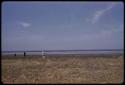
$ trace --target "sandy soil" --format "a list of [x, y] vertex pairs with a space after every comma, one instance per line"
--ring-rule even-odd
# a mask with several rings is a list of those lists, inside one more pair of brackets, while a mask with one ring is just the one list
[[124, 61], [123, 56], [113, 55], [102, 55], [92, 56], [79, 55], [75, 55], [69, 56], [63, 55], [64, 57], [57, 55], [50, 56], [50, 54], [48, 57], [42, 58], [38, 56], [30, 57], [14, 57], [10, 58], [3, 56], [1, 62], [2, 60], [2, 81], [3, 83], [20, 84], [33, 84], [31, 83], [40, 84], [48, 83], [47, 84], [53, 83], [51, 84], [58, 84], [62, 83], [63, 84], [67, 83], [70, 84], [74, 83], [79, 84], [93, 84], [112, 83], [123, 83], [124, 67], [123, 69]]

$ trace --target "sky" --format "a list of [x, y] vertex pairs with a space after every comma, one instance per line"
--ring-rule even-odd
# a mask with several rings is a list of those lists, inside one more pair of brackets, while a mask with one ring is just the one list
[[42, 2], [37, 1], [37, 2], [33, 1], [27, 2], [20, 2], [14, 1], [8, 2], [10, 1], [6, 1], [2, 3], [2, 50], [42, 50], [40, 49], [49, 50], [58, 50], [64, 49], [68, 50], [75, 49], [123, 49], [124, 45], [123, 42], [124, 42], [123, 38], [124, 32], [124, 3], [122, 2], [86, 2], [75, 2], [71, 1], [67, 2], [61, 1], [55, 2], [57, 1], [50, 2], [40, 1]]

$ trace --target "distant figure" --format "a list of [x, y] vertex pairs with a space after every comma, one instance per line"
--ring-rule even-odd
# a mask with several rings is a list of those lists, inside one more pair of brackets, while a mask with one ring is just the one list
[[42, 53], [42, 58], [45, 59], [45, 54], [43, 50]]
[[16, 56], [16, 53], [13, 55]]
[[24, 51], [24, 56], [26, 56], [26, 53]]

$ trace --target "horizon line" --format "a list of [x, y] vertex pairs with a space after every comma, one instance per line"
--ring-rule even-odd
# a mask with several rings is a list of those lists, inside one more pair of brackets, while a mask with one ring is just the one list
[[3, 53], [10, 52], [44, 52], [42, 51], [47, 52], [66, 52], [71, 51], [69, 52], [74, 51], [124, 51], [124, 49], [73, 49], [71, 50], [19, 50], [7, 51], [8, 50], [4, 51], [0, 51]]

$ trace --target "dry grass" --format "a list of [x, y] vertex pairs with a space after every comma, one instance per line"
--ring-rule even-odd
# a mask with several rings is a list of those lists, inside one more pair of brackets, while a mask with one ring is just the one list
[[[123, 78], [124, 70], [123, 65], [123, 56], [120, 56], [116, 55], [116, 57], [111, 57], [115, 55], [113, 55], [107, 56], [109, 55], [99, 55], [101, 57], [96, 57], [97, 55], [92, 57], [87, 56], [83, 55], [61, 55], [62, 56], [58, 57], [60, 55], [52, 55], [54, 56], [49, 55], [44, 59], [43, 59], [39, 57], [35, 58], [36, 57], [28, 57], [28, 56], [25, 58], [21, 57], [15, 58], [16, 57], [8, 58], [2, 57], [2, 82], [5, 83], [17, 84], [22, 83], [22, 84], [33, 83], [37, 84], [46, 83], [50, 84], [51, 83], [64, 83], [62, 84], [69, 83], [80, 83], [84, 84], [99, 83], [122, 83], [124, 79]], [[65, 57], [60, 57], [63, 56]]]

